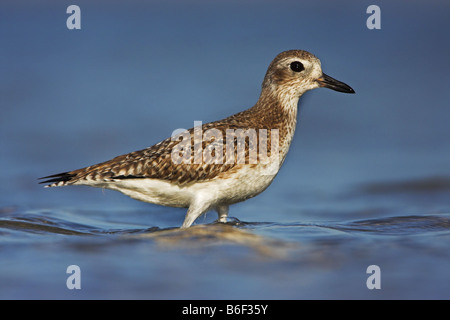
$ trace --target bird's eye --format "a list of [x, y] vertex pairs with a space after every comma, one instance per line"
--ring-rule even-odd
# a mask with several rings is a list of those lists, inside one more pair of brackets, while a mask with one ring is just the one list
[[295, 72], [300, 72], [304, 70], [304, 67], [302, 63], [298, 61], [295, 61], [290, 64], [290, 66], [291, 70]]

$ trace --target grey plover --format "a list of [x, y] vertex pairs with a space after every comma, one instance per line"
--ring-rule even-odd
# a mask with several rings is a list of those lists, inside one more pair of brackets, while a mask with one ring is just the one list
[[[260, 97], [254, 106], [222, 120], [195, 126], [189, 130], [181, 131], [171, 137], [145, 149], [118, 156], [108, 161], [80, 169], [43, 177], [46, 187], [74, 185], [85, 185], [116, 190], [138, 200], [166, 206], [189, 208], [181, 228], [187, 228], [200, 216], [210, 210], [217, 210], [219, 222], [227, 222], [229, 205], [249, 199], [263, 192], [271, 183], [278, 172], [287, 154], [295, 131], [299, 99], [302, 94], [312, 89], [323, 87], [346, 93], [355, 93], [351, 87], [330, 77], [322, 72], [320, 60], [311, 53], [301, 50], [290, 50], [281, 53], [271, 62], [263, 80]], [[258, 150], [255, 157], [254, 150]]]

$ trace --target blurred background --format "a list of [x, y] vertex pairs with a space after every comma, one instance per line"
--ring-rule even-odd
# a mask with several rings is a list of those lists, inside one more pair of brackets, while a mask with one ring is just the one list
[[[163, 299], [186, 298], [235, 299], [362, 298], [449, 298], [450, 177], [449, 90], [450, 78], [448, 28], [450, 5], [448, 1], [173, 1], [18, 1], [0, 3], [0, 164], [3, 169], [0, 190], [0, 298], [140, 298]], [[132, 241], [121, 236], [180, 226], [186, 210], [160, 207], [136, 201], [116, 192], [85, 187], [46, 189], [36, 183], [39, 177], [88, 166], [122, 154], [148, 147], [170, 136], [174, 129], [192, 127], [195, 121], [210, 122], [249, 108], [258, 100], [262, 79], [271, 60], [281, 51], [301, 48], [318, 56], [325, 73], [354, 87], [356, 95], [347, 95], [324, 89], [310, 91], [301, 98], [297, 131], [286, 162], [272, 185], [260, 196], [230, 208], [230, 215], [245, 222], [229, 230], [258, 238], [258, 244], [278, 253], [279, 243], [273, 246], [272, 239], [297, 246], [283, 258], [262, 258], [247, 241], [228, 242], [215, 233], [214, 245], [192, 242], [162, 250], [156, 236]], [[77, 263], [86, 277], [84, 288], [76, 293], [65, 288], [66, 266]], [[365, 288], [367, 265], [380, 264], [385, 285], [378, 291]], [[66, 8], [73, 3], [81, 7], [81, 30], [68, 30]], [[366, 7], [374, 4], [381, 8], [381, 30], [368, 30]], [[214, 222], [215, 212], [197, 221], [201, 224]]]

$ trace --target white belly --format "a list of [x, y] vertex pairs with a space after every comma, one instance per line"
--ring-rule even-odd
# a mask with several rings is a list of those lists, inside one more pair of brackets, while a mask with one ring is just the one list
[[214, 179], [180, 186], [164, 180], [150, 179], [131, 179], [117, 180], [113, 182], [89, 181], [85, 181], [81, 184], [97, 187], [106, 188], [119, 191], [135, 199], [142, 201], [166, 206], [177, 207], [188, 207], [194, 202], [200, 200], [209, 204], [210, 209], [222, 204], [227, 205], [243, 201], [257, 195], [266, 189], [274, 179], [275, 175], [273, 171], [268, 173], [267, 168], [260, 166], [253, 167], [245, 166], [238, 171], [224, 178], [218, 177]]

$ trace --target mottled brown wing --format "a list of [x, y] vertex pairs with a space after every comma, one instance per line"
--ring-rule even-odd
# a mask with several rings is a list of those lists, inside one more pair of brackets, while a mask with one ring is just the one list
[[[281, 143], [286, 129], [283, 124], [286, 117], [282, 108], [275, 104], [269, 110], [260, 108], [258, 104], [251, 108], [219, 121], [205, 124], [201, 126], [201, 135], [204, 139], [198, 139], [196, 131], [200, 127], [192, 128], [180, 135], [187, 135], [184, 140], [181, 136], [168, 138], [153, 146], [145, 149], [116, 157], [108, 161], [81, 169], [44, 177], [42, 183], [51, 183], [47, 186], [60, 186], [72, 184], [85, 180], [110, 181], [121, 179], [133, 179], [148, 178], [166, 180], [181, 185], [199, 181], [210, 180], [222, 174], [233, 172], [244, 165], [255, 166], [260, 153], [255, 150], [264, 146], [266, 156], [271, 156], [271, 129], [279, 129], [280, 133]], [[268, 132], [265, 141], [261, 140], [259, 132], [262, 128]], [[255, 132], [254, 139], [248, 137], [248, 132]], [[179, 155], [185, 156], [187, 161], [179, 161]], [[217, 153], [221, 152], [221, 161], [217, 161]], [[183, 149], [183, 144], [188, 147]]]
[[[45, 177], [41, 183], [51, 183], [51, 186], [59, 186], [76, 183], [78, 181], [87, 180], [110, 181], [120, 179], [130, 179], [149, 178], [165, 180], [182, 185], [197, 181], [208, 180], [243, 165], [254, 166], [254, 159], [250, 155], [258, 143], [249, 138], [238, 140], [237, 136], [246, 134], [246, 130], [241, 127], [248, 127], [244, 121], [247, 117], [241, 117], [235, 119], [238, 114], [221, 121], [205, 124], [201, 128], [201, 137], [196, 136], [198, 128], [193, 128], [176, 137], [169, 138], [151, 147], [116, 157], [111, 160], [81, 169]], [[205, 140], [202, 135], [207, 132]], [[229, 155], [233, 151], [233, 158]], [[233, 141], [230, 145], [231, 137]]]

